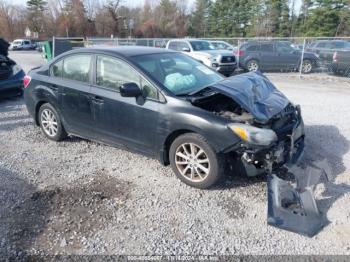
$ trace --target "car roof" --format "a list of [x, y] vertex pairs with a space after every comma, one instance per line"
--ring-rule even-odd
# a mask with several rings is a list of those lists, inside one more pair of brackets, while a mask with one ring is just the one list
[[220, 40], [210, 40], [207, 42], [216, 43], [228, 43], [226, 41]]
[[101, 53], [106, 54], [115, 55], [123, 57], [131, 57], [141, 55], [159, 54], [164, 53], [176, 53], [176, 51], [160, 48], [147, 47], [137, 46], [124, 46], [120, 47], [103, 47], [83, 48], [79, 48], [68, 52], [63, 54], [64, 55], [68, 54], [83, 53], [89, 52], [90, 53]]
[[174, 41], [185, 41], [189, 42], [194, 41], [198, 41], [211, 42], [207, 40], [197, 39], [193, 39], [187, 38], [189, 39], [173, 39], [169, 40], [169, 42]]

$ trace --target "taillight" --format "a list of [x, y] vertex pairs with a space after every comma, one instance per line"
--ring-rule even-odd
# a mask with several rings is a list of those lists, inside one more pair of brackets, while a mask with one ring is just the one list
[[31, 77], [27, 75], [26, 75], [23, 80], [23, 85], [25, 89], [29, 84], [31, 81]]
[[244, 51], [240, 50], [239, 51], [235, 51], [234, 54], [234, 55], [239, 57], [244, 55]]
[[338, 54], [337, 52], [334, 52], [333, 57], [333, 62], [337, 62], [337, 58]]

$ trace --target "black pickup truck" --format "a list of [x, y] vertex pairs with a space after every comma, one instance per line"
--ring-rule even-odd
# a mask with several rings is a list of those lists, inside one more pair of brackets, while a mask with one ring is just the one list
[[332, 73], [339, 75], [347, 76], [350, 77], [350, 50], [339, 50], [333, 53], [333, 60], [330, 66], [330, 69]]

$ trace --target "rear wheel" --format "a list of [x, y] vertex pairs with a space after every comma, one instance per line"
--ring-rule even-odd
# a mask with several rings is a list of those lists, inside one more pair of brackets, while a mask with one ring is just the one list
[[47, 103], [41, 106], [39, 112], [39, 120], [40, 126], [45, 136], [51, 140], [56, 141], [60, 141], [66, 138], [67, 134], [63, 127], [60, 116], [56, 110], [51, 104]]
[[259, 70], [260, 70], [260, 66], [258, 61], [256, 60], [251, 60], [247, 62], [246, 67], [249, 72], [255, 72]]
[[312, 61], [305, 59], [302, 64], [301, 67], [302, 67], [301, 69], [302, 73], [306, 74], [310, 73], [313, 69], [313, 66]]
[[198, 188], [206, 189], [216, 184], [222, 175], [224, 164], [221, 156], [216, 153], [208, 143], [200, 134], [189, 133], [180, 136], [172, 143], [169, 154], [171, 166], [176, 175], [180, 180], [188, 185]]

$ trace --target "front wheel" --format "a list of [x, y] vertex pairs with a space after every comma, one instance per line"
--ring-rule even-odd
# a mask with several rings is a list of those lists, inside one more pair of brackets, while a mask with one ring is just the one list
[[221, 177], [223, 172], [224, 164], [221, 156], [214, 151], [205, 138], [198, 134], [193, 133], [189, 133], [180, 136], [172, 143], [169, 154], [171, 166], [177, 177], [183, 182], [190, 186], [203, 189], [206, 189], [216, 184]]
[[302, 64], [301, 67], [302, 67], [301, 69], [302, 73], [306, 74], [310, 73], [313, 69], [313, 65], [312, 61], [305, 59]]
[[41, 106], [39, 112], [39, 120], [40, 126], [45, 136], [51, 140], [56, 141], [60, 141], [66, 138], [67, 134], [62, 124], [61, 119], [58, 113], [54, 107], [51, 104], [47, 103]]

